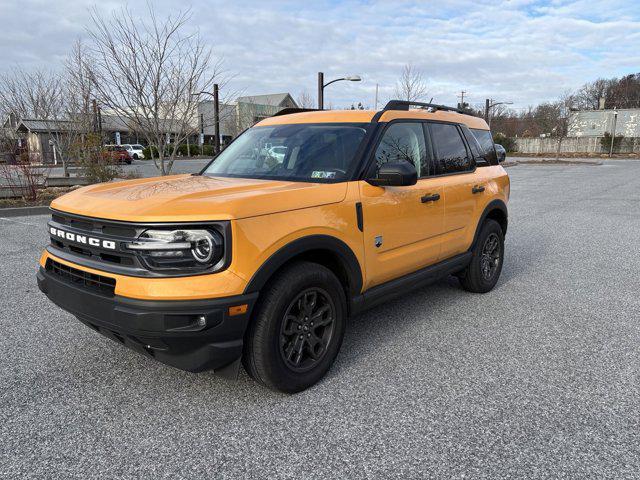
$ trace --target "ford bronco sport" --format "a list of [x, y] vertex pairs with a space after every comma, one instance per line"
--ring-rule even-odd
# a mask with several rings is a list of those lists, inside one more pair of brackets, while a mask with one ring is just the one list
[[510, 180], [497, 160], [489, 127], [483, 120], [443, 106], [392, 101], [381, 111], [287, 111], [262, 121], [239, 136], [199, 174], [140, 179], [87, 186], [54, 200], [48, 231], [50, 243], [40, 258], [38, 286], [52, 301], [101, 334], [167, 364], [188, 371], [212, 370], [235, 376], [241, 360], [250, 376], [270, 388], [293, 393], [311, 386], [325, 375], [340, 350], [347, 318], [396, 295], [450, 274], [457, 275], [464, 290], [487, 293], [496, 283], [502, 269]]

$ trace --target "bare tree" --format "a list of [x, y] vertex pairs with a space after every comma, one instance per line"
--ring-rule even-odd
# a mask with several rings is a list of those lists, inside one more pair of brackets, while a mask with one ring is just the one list
[[570, 92], [566, 92], [561, 95], [557, 101], [552, 104], [553, 108], [556, 113], [552, 120], [553, 127], [552, 130], [552, 135], [556, 137], [558, 142], [556, 154], [556, 160], [558, 160], [560, 156], [562, 143], [568, 132], [568, 123], [570, 112], [575, 103], [575, 97]]
[[[67, 80], [64, 73], [50, 71], [41, 69], [29, 71], [19, 68], [15, 68], [0, 78], [0, 110], [4, 116], [10, 116], [16, 120], [16, 124], [25, 119], [37, 119], [43, 131], [41, 135], [42, 149], [50, 145], [55, 160], [62, 162], [64, 175], [68, 177], [68, 166], [70, 159], [69, 140], [76, 127], [69, 119], [69, 100]], [[34, 156], [34, 152], [29, 152], [30, 156], [28, 163], [44, 163], [46, 158]]]
[[428, 86], [421, 72], [415, 68], [412, 64], [408, 64], [403, 67], [401, 75], [396, 85], [395, 91], [395, 95], [397, 99], [409, 101], [419, 101], [428, 95]]
[[299, 107], [304, 109], [308, 109], [315, 108], [316, 104], [314, 97], [306, 90], [302, 90], [297, 97], [296, 102]]
[[111, 180], [120, 173], [120, 169], [112, 163], [111, 159], [106, 153], [103, 145], [104, 141], [100, 128], [96, 100], [97, 93], [92, 77], [92, 68], [84, 44], [79, 40], [74, 43], [70, 53], [64, 63], [66, 72], [65, 93], [67, 97], [67, 116], [73, 128], [65, 138], [65, 147], [69, 155], [80, 167], [83, 175], [92, 181], [99, 182]]
[[188, 136], [196, 132], [198, 128], [197, 112], [198, 92], [211, 90], [212, 85], [220, 74], [221, 62], [213, 60], [211, 48], [207, 47], [197, 34], [185, 33], [190, 19], [189, 11], [178, 12], [163, 19], [158, 18], [149, 2], [147, 19], [137, 18], [126, 7], [116, 11], [108, 17], [102, 16], [96, 8], [92, 12], [92, 24], [88, 30], [91, 41], [89, 46], [91, 78], [101, 103], [128, 124], [129, 128], [140, 133], [150, 144], [158, 147], [158, 159], [154, 158], [155, 165], [163, 175], [170, 173], [180, 143]]
[[576, 107], [582, 109], [595, 110], [599, 109], [601, 98], [606, 98], [606, 94], [611, 82], [610, 80], [598, 79], [594, 81], [585, 84], [574, 94], [575, 104]]
[[63, 92], [63, 83], [59, 74], [43, 69], [29, 71], [16, 67], [0, 77], [0, 110], [4, 115], [15, 114], [19, 119], [30, 118], [44, 119], [49, 118], [58, 118], [61, 112], [64, 99]]

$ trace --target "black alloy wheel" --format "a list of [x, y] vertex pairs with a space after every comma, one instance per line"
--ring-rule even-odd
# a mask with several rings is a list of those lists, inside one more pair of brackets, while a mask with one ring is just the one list
[[286, 311], [282, 322], [280, 336], [280, 354], [287, 367], [296, 372], [303, 372], [314, 368], [323, 358], [327, 351], [327, 347], [332, 339], [334, 330], [335, 308], [333, 301], [325, 290], [315, 287], [302, 291], [289, 305]]
[[261, 291], [252, 319], [246, 331], [243, 348], [243, 363], [248, 374], [263, 385], [282, 392], [293, 393], [301, 391], [319, 382], [329, 370], [339, 352], [345, 332], [347, 313], [347, 299], [344, 287], [333, 272], [326, 267], [317, 263], [301, 261], [290, 264], [277, 273]]
[[500, 224], [492, 219], [487, 219], [483, 224], [476, 240], [471, 250], [472, 257], [467, 268], [458, 274], [462, 287], [470, 292], [479, 293], [485, 293], [493, 289], [497, 283], [501, 273], [504, 259], [504, 233]]
[[487, 281], [491, 281], [493, 277], [496, 273], [501, 259], [501, 242], [496, 233], [491, 233], [486, 239], [483, 246], [480, 261], [480, 265], [483, 278]]

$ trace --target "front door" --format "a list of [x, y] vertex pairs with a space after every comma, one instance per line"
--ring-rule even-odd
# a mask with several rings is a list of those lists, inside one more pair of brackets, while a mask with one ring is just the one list
[[425, 136], [425, 128], [423, 122], [393, 122], [388, 125], [374, 153], [375, 169], [387, 162], [409, 161], [417, 168], [419, 178], [416, 185], [401, 187], [383, 187], [373, 186], [364, 181], [359, 182], [364, 222], [364, 239], [366, 262], [366, 289], [435, 263], [439, 259], [441, 238], [443, 226], [444, 194], [440, 179], [429, 177], [431, 150]]

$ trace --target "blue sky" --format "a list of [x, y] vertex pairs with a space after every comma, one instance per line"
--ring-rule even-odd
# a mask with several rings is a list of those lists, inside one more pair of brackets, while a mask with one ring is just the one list
[[[479, 104], [487, 97], [511, 101], [519, 108], [556, 98], [564, 92], [596, 78], [617, 76], [640, 71], [640, 1], [469, 1], [465, 0], [437, 1], [270, 1], [252, 0], [221, 1], [217, 0], [163, 1], [151, 2], [162, 15], [179, 8], [192, 8], [190, 23], [223, 59], [231, 89], [249, 94], [289, 92], [295, 97], [305, 90], [315, 96], [316, 71], [323, 70], [327, 79], [346, 74], [359, 74], [365, 80], [361, 83], [341, 82], [328, 87], [324, 100], [339, 108], [359, 102], [373, 107], [375, 84], [379, 84], [381, 102], [393, 96], [394, 86], [404, 64], [411, 63], [422, 72], [429, 84], [429, 96], [439, 103], [454, 104], [460, 91], [464, 89], [471, 104]], [[77, 0], [1, 0], [0, 5], [0, 71], [19, 63], [26, 68], [41, 67], [58, 68], [75, 39], [84, 36], [90, 9], [96, 2]], [[106, 14], [126, 3], [110, 0], [96, 4]], [[145, 2], [128, 2], [135, 14], [145, 15]]]

